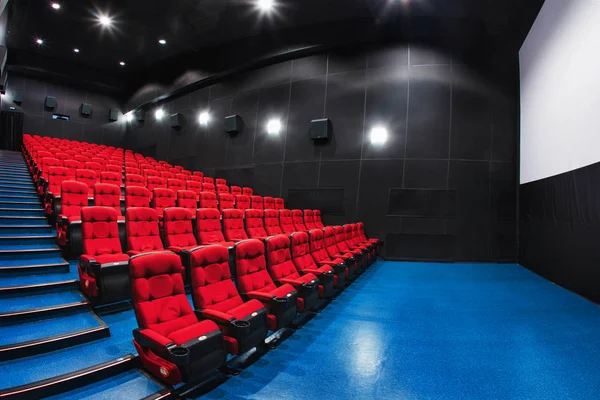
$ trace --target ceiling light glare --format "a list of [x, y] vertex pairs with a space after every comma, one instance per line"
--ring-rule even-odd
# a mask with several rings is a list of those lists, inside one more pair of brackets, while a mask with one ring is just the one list
[[205, 112], [200, 113], [199, 118], [199, 122], [201, 125], [206, 126], [208, 123], [210, 119], [209, 113], [205, 111]]
[[156, 120], [160, 120], [164, 117], [165, 113], [163, 109], [157, 109], [155, 112], [155, 116]]
[[268, 122], [267, 127], [267, 133], [270, 134], [279, 134], [281, 129], [281, 123], [279, 119], [273, 119]]
[[39, 45], [43, 45], [44, 41], [41, 39], [39, 38], [34, 41]]
[[56, 10], [58, 10], [62, 7], [61, 6], [60, 4], [56, 2], [52, 2], [51, 5], [52, 8]]
[[122, 66], [125, 66], [127, 64], [123, 61], [121, 61], [118, 63]]
[[257, 0], [257, 7], [261, 10], [266, 12], [272, 10], [275, 4], [275, 1], [273, 0]]
[[98, 16], [98, 21], [101, 25], [105, 27], [109, 27], [111, 26], [113, 22], [112, 18], [107, 15], [101, 14], [99, 15]]
[[125, 114], [125, 120], [128, 122], [132, 122], [134, 117], [133, 115], [133, 111], [131, 111]]
[[165, 39], [159, 39], [158, 43], [162, 45], [165, 45], [167, 43]]
[[79, 53], [81, 51], [77, 48], [75, 48], [72, 50], [76, 53]]
[[376, 126], [374, 127], [373, 127], [370, 133], [370, 138], [371, 144], [379, 144], [377, 145], [383, 144], [387, 141], [388, 135], [387, 129], [385, 127], [381, 126]]

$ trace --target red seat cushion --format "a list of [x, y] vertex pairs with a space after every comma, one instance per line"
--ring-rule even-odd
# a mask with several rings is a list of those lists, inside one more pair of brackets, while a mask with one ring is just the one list
[[172, 332], [166, 336], [177, 344], [180, 345], [192, 340], [196, 340], [202, 336], [219, 329], [217, 325], [213, 322], [208, 320], [204, 320], [194, 324]]
[[264, 306], [258, 300], [252, 299], [234, 308], [227, 311], [227, 313], [237, 319], [243, 319], [247, 317], [252, 314], [252, 313], [264, 308]]

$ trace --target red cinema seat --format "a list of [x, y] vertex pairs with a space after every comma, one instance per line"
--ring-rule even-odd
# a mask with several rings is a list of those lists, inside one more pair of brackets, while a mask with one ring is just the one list
[[164, 179], [159, 177], [152, 176], [148, 176], [147, 179], [147, 187], [154, 195], [154, 189], [160, 188], [161, 189], [166, 189], [166, 183]]
[[47, 179], [48, 169], [51, 167], [62, 166], [62, 162], [54, 157], [43, 157], [38, 165], [38, 171], [37, 175], [34, 175], [34, 182], [38, 182], [38, 187], [41, 188], [37, 193], [42, 194], [41, 190], [43, 190], [48, 178]]
[[186, 268], [189, 266], [189, 250], [198, 246], [198, 244], [193, 229], [193, 219], [195, 215], [188, 209], [176, 207], [164, 209], [164, 232], [165, 246], [170, 250], [178, 254], [182, 257], [183, 263]]
[[264, 224], [265, 230], [268, 236], [271, 236], [283, 234], [283, 232], [279, 224], [279, 214], [277, 210], [264, 210]]
[[292, 209], [292, 220], [294, 227], [295, 231], [308, 231], [308, 230], [304, 224], [303, 211], [298, 209], [294, 209], [293, 211]]
[[156, 209], [159, 216], [159, 220], [162, 220], [164, 209], [176, 206], [176, 195], [174, 191], [170, 189], [158, 188], [154, 188], [154, 195], [152, 201], [152, 208]]
[[296, 232], [290, 236], [291, 246], [292, 260], [297, 269], [303, 273], [311, 273], [317, 276], [322, 283], [323, 287], [323, 295], [330, 298], [333, 294], [333, 287], [343, 287], [346, 280], [346, 268], [344, 264], [332, 265], [317, 265], [310, 252], [309, 234], [305, 232]]
[[[358, 270], [360, 258], [360, 254], [354, 254], [351, 252], [342, 252], [337, 246], [334, 227], [327, 227], [322, 231], [322, 235], [317, 234], [313, 236], [315, 240], [321, 240], [321, 235], [325, 251], [330, 259], [343, 259], [346, 265], [353, 266], [347, 273], [347, 278], [352, 279], [359, 272]], [[315, 245], [321, 248], [321, 242]], [[325, 256], [323, 255], [318, 259], [321, 259]]]
[[230, 191], [233, 196], [242, 195], [242, 188], [239, 186], [231, 186]]
[[282, 198], [275, 198], [275, 209], [277, 210], [281, 210], [285, 208], [284, 203], [284, 199]]
[[136, 175], [140, 175], [140, 171], [141, 172], [137, 167], [128, 167], [126, 166], [125, 170], [125, 174], [127, 175], [132, 174]]
[[223, 232], [225, 239], [229, 242], [237, 242], [248, 239], [247, 233], [244, 228], [244, 214], [241, 210], [235, 209], [227, 209], [222, 212]]
[[[81, 209], [88, 206], [88, 189], [87, 185], [81, 182], [64, 180], [61, 184], [61, 195], [54, 198], [54, 208], [57, 219], [56, 227], [57, 231], [57, 243], [61, 246], [71, 245], [71, 248], [76, 247], [80, 253], [82, 244], [81, 231]], [[72, 246], [73, 240], [76, 246]]]
[[218, 209], [218, 204], [217, 197], [216, 193], [212, 192], [200, 192], [199, 208], [213, 208]]
[[100, 182], [102, 183], [115, 185], [120, 188], [122, 185], [122, 177], [121, 175], [114, 172], [109, 172], [105, 171], [100, 173]]
[[130, 271], [132, 301], [139, 328], [133, 331], [134, 343], [143, 367], [156, 378], [171, 385], [176, 385], [182, 382], [196, 382], [225, 364], [227, 354], [222, 333], [214, 322], [207, 320], [199, 321], [187, 299], [184, 287], [181, 259], [170, 251], [144, 253], [132, 257]]
[[175, 176], [176, 179], [181, 180], [184, 182], [186, 182], [189, 178], [190, 177], [186, 174], [180, 173], [176, 173]]
[[362, 250], [366, 258], [367, 263], [363, 266], [367, 267], [375, 261], [376, 257], [376, 246], [374, 243], [366, 242], [362, 242], [355, 233], [356, 231], [356, 224], [347, 224], [343, 226], [346, 243], [350, 249], [358, 249]]
[[194, 171], [192, 176], [199, 177], [199, 178], [203, 178], [204, 175], [203, 172], [198, 171]]
[[[142, 169], [142, 175], [146, 177], [147, 181], [149, 177], [154, 177], [163, 179], [160, 176], [160, 172], [157, 171], [152, 168], [147, 168], [149, 169]], [[163, 182], [164, 184], [164, 179]]]
[[177, 207], [185, 208], [189, 210], [195, 214], [197, 207], [198, 209], [197, 197], [195, 192], [188, 190], [179, 190], [177, 193]]
[[[266, 250], [267, 270], [277, 285], [288, 284], [294, 287], [298, 293], [298, 311], [311, 310], [316, 308], [319, 294], [324, 295], [324, 288], [319, 288], [320, 284], [319, 280], [314, 274], [310, 273], [300, 275], [294, 264], [291, 260], [290, 241], [289, 237], [285, 235], [271, 236], [265, 240]], [[329, 281], [331, 287], [333, 284], [333, 275]]]
[[316, 229], [324, 229], [325, 227], [322, 221], [321, 216], [321, 211], [319, 210], [313, 210], [313, 217], [315, 224]]
[[104, 171], [104, 166], [97, 162], [89, 161], [85, 163], [85, 169], [91, 170], [97, 173], [95, 174], [98, 175], [102, 172]]
[[110, 207], [114, 209], [117, 213], [120, 221], [125, 219], [122, 215], [120, 198], [121, 194], [119, 186], [111, 184], [105, 183], [98, 183], [94, 185], [94, 205], [102, 207]]
[[244, 303], [232, 279], [229, 262], [229, 252], [227, 248], [219, 245], [210, 245], [196, 248], [190, 253], [190, 270], [194, 308], [200, 311], [204, 317], [217, 323], [224, 334], [224, 338], [230, 354], [242, 354], [257, 346], [263, 345], [268, 332], [267, 310], [259, 300], [251, 299]]
[[180, 190], [186, 190], [186, 182], [178, 179], [168, 179], [167, 182], [167, 188], [168, 188], [176, 192]]
[[221, 222], [221, 213], [219, 210], [212, 208], [199, 208], [196, 213], [196, 220], [199, 245], [218, 244], [229, 247], [229, 246], [233, 246], [234, 242], [226, 242], [222, 231]]
[[95, 171], [87, 169], [78, 169], [76, 172], [76, 181], [86, 184], [88, 188], [88, 197], [93, 198], [93, 190], [94, 186], [97, 182], [97, 175]]
[[244, 192], [241, 194], [251, 197], [253, 194], [253, 189], [248, 187], [243, 187], [242, 191]]
[[175, 178], [175, 174], [171, 172], [166, 171], [162, 171], [161, 173], [161, 177], [167, 181], [170, 179], [174, 179]]
[[226, 193], [222, 193], [218, 195], [219, 199], [219, 208], [221, 211], [225, 209], [230, 209], [234, 208], [234, 197], [230, 194]]
[[226, 180], [221, 178], [217, 178], [216, 180], [215, 178], [215, 185], [227, 185], [227, 181]]
[[83, 238], [83, 253], [80, 258], [79, 268], [80, 288], [85, 294], [97, 304], [112, 303], [130, 298], [129, 267], [129, 256], [123, 252], [119, 232], [118, 214], [115, 209], [108, 207], [83, 207], [81, 211]]
[[211, 184], [214, 185], [215, 183], [213, 178], [212, 177], [208, 177], [204, 176], [203, 181], [203, 183]]
[[138, 186], [141, 187], [146, 187], [146, 181], [143, 175], [128, 174], [125, 178], [125, 183], [126, 187]]
[[268, 235], [264, 227], [264, 214], [263, 210], [249, 209], [245, 211], [245, 219], [244, 217], [246, 232], [249, 238], [258, 239], [262, 240], [266, 239]]
[[264, 209], [263, 198], [260, 196], [251, 196], [251, 206], [250, 208], [254, 209], [263, 210]]
[[[207, 192], [211, 192], [216, 193], [216, 190], [214, 184], [210, 183], [203, 183], [202, 187], [202, 191]], [[203, 178], [206, 179], [208, 178]]]
[[187, 190], [189, 190], [193, 191], [196, 195], [196, 199], [199, 200], [200, 193], [202, 192], [202, 183], [196, 181], [192, 181], [190, 180], [186, 182], [186, 186]]
[[367, 237], [364, 231], [364, 223], [362, 222], [358, 222], [357, 227], [358, 234], [359, 238], [365, 242], [369, 241], [368, 242], [376, 244], [378, 250], [381, 246], [383, 244], [381, 240], [377, 238], [367, 238]]
[[131, 256], [141, 253], [165, 250], [160, 236], [159, 230], [158, 215], [155, 209], [146, 207], [133, 207], [127, 209], [126, 214], [127, 253]]
[[270, 276], [266, 268], [265, 249], [264, 243], [258, 240], [251, 239], [237, 243], [234, 250], [235, 258], [235, 272], [237, 285], [240, 292], [246, 298], [259, 300], [268, 311], [268, 319], [269, 329], [274, 331], [291, 325], [297, 312], [297, 292], [292, 285], [286, 284], [277, 287]]
[[123, 168], [121, 166], [113, 164], [107, 164], [105, 167], [104, 171], [107, 172], [111, 172], [116, 173], [120, 175], [122, 175]]
[[288, 235], [293, 233], [297, 231], [296, 230], [293, 223], [292, 213], [291, 211], [287, 209], [282, 209], [284, 210], [279, 210], [279, 221], [281, 229], [283, 233]]
[[359, 267], [363, 270], [366, 268], [368, 251], [366, 248], [359, 248], [351, 246], [346, 240], [346, 233], [342, 226], [335, 226], [335, 238], [337, 247], [341, 253], [352, 253], [359, 262]]
[[225, 185], [217, 185], [216, 190], [218, 194], [229, 194], [229, 187]]
[[63, 166], [69, 170], [69, 174], [75, 177], [76, 171], [78, 169], [83, 169], [84, 164], [78, 161], [74, 160], [66, 160], [63, 162]]
[[250, 197], [245, 195], [237, 195], [235, 198], [235, 208], [244, 211], [250, 208]]
[[316, 225], [314, 220], [313, 211], [309, 209], [307, 209], [303, 211], [304, 225], [308, 231], [315, 229], [317, 229]]
[[351, 279], [355, 276], [355, 272], [357, 268], [357, 260], [353, 257], [347, 257], [346, 259], [340, 258], [331, 258], [327, 252], [323, 234], [323, 231], [319, 230], [313, 230], [308, 233], [309, 237], [310, 252], [315, 262], [318, 266], [331, 265], [336, 271], [337, 275], [341, 269], [340, 265], [343, 265], [345, 270], [344, 274], [347, 280]]
[[198, 176], [194, 175], [189, 178], [189, 180], [190, 180], [200, 183], [201, 186], [203, 182], [203, 178], [202, 176]]
[[264, 210], [268, 210], [275, 209], [275, 199], [271, 197], [264, 197], [263, 200]]
[[52, 215], [54, 209], [53, 205], [54, 203], [54, 199], [61, 196], [61, 186], [63, 181], [73, 180], [75, 176], [71, 174], [68, 168], [62, 167], [50, 167], [48, 170], [48, 186], [45, 193], [44, 202], [45, 215]]
[[127, 186], [126, 188], [125, 203], [126, 209], [133, 207], [150, 207], [151, 195], [150, 191], [144, 187], [138, 186]]

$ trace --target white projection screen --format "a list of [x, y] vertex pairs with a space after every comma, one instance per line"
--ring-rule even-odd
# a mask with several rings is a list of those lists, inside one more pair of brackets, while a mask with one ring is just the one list
[[546, 0], [520, 51], [521, 123], [521, 155], [520, 180], [522, 184], [556, 175], [595, 163], [600, 161], [600, 0]]

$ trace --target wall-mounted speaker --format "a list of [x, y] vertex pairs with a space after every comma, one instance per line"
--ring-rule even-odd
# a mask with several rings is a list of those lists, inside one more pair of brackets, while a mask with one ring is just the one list
[[118, 121], [119, 113], [120, 112], [116, 109], [110, 109], [109, 112], [109, 116], [108, 118], [110, 122], [113, 122]]
[[241, 116], [237, 115], [231, 115], [233, 116], [229, 116], [225, 117], [224, 124], [224, 128], [226, 133], [236, 134], [237, 133], [241, 132], [243, 129], [243, 120]]
[[82, 103], [80, 107], [80, 112], [83, 117], [90, 117], [92, 114], [92, 104]]
[[174, 129], [179, 130], [181, 129], [183, 122], [183, 115], [180, 113], [175, 113], [170, 116], [171, 127]]
[[45, 101], [44, 105], [47, 110], [53, 110], [55, 109], [57, 105], [57, 101], [55, 97], [49, 96], [47, 96], [45, 100]]
[[144, 122], [145, 120], [145, 112], [142, 110], [138, 110], [136, 113], [136, 118], [138, 122]]
[[317, 119], [311, 121], [310, 130], [310, 136], [312, 140], [329, 140], [332, 130], [331, 121], [327, 118], [323, 119]]
[[16, 105], [21, 105], [23, 97], [22, 92], [18, 91], [14, 91], [16, 92], [13, 92], [13, 103], [18, 104]]

